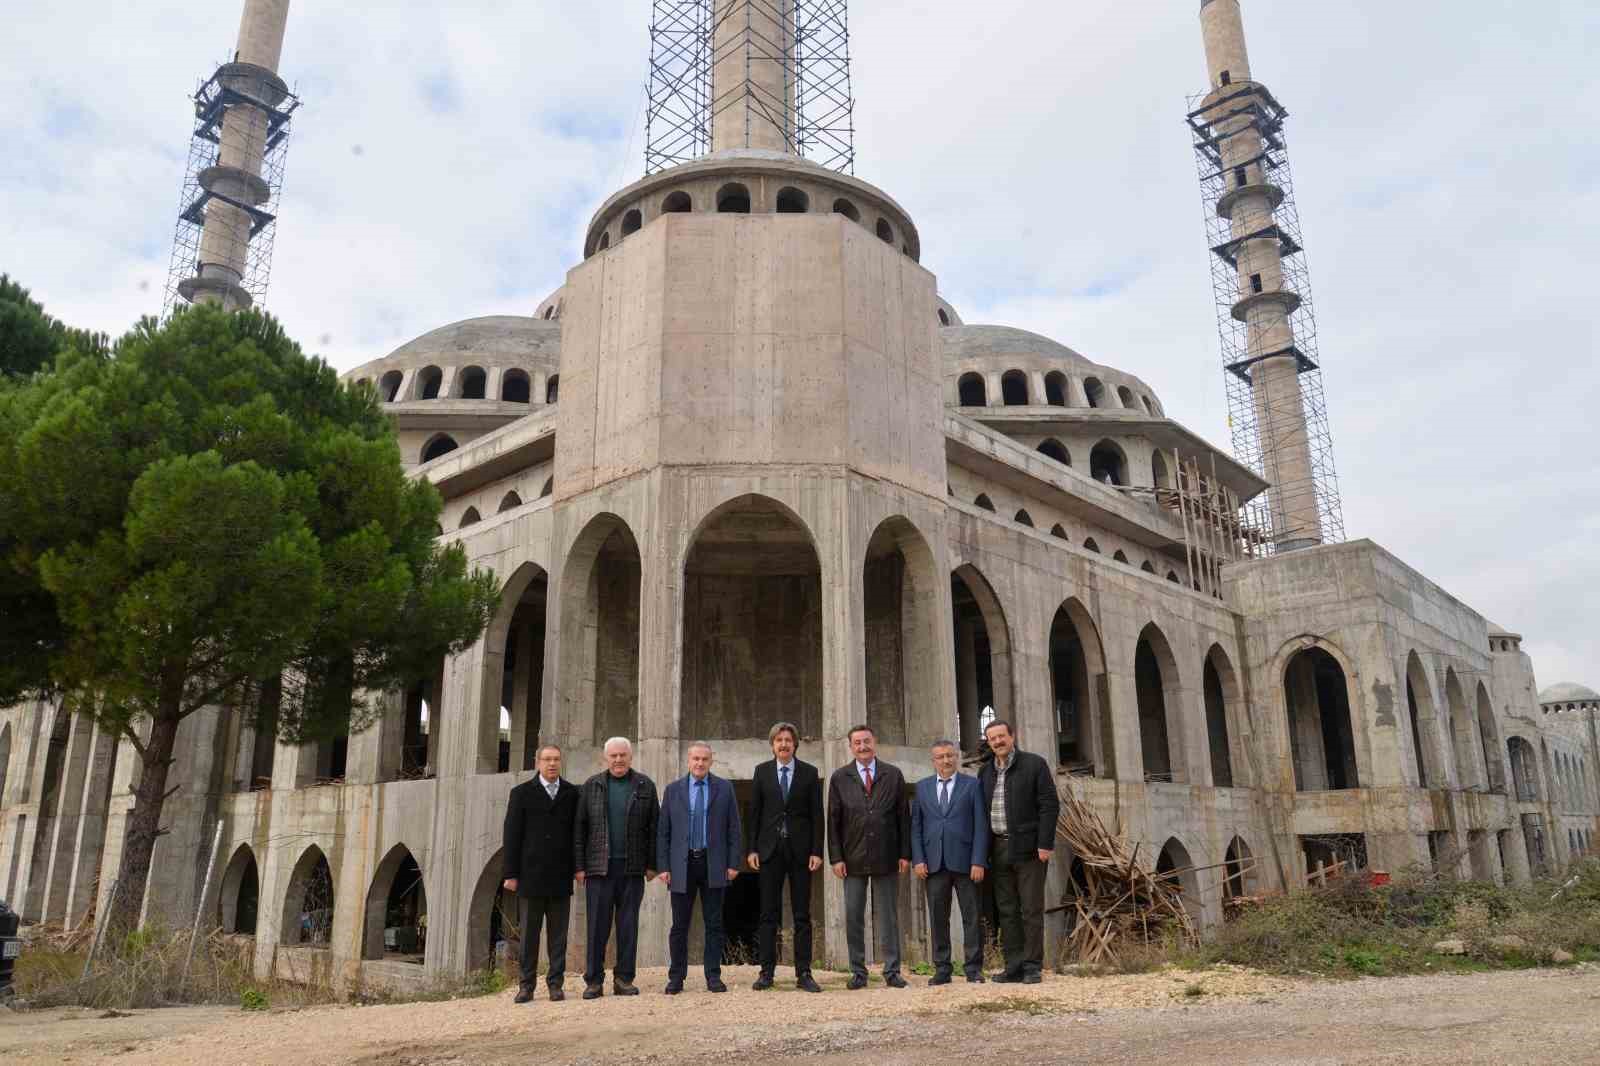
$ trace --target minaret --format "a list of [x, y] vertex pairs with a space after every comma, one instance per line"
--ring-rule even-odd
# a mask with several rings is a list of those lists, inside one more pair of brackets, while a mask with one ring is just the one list
[[793, 0], [714, 0], [711, 125], [711, 150], [754, 149], [796, 154], [795, 89], [795, 30]]
[[1207, 204], [1225, 360], [1230, 376], [1230, 417], [1236, 454], [1272, 484], [1258, 521], [1275, 551], [1288, 551], [1342, 538], [1342, 527], [1303, 259], [1282, 132], [1286, 112], [1266, 87], [1252, 78], [1239, 0], [1202, 0], [1200, 14], [1210, 87], [1189, 115]]
[[233, 59], [219, 68], [195, 95], [196, 126], [172, 266], [175, 284], [169, 284], [169, 308], [179, 302], [215, 302], [231, 310], [250, 307], [264, 290], [272, 224], [290, 112], [299, 104], [277, 73], [288, 14], [289, 0], [246, 0]]

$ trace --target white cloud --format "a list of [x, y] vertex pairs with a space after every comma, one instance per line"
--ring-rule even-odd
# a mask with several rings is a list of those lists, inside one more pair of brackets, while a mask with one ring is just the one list
[[[1291, 108], [1290, 143], [1319, 316], [1319, 334], [1349, 534], [1372, 537], [1501, 624], [1525, 633], [1543, 680], [1600, 680], [1600, 637], [1585, 611], [1600, 575], [1593, 416], [1600, 390], [1591, 279], [1600, 275], [1600, 152], [1591, 133], [1600, 95], [1591, 55], [1600, 13], [1582, 0], [1526, 4], [1356, 1], [1337, 5], [1245, 0], [1254, 71]], [[1121, 0], [871, 0], [852, 9], [859, 175], [889, 191], [919, 223], [925, 262], [965, 318], [1030, 327], [1153, 383], [1174, 417], [1225, 443], [1225, 415], [1199, 199], [1181, 113], [1204, 76], [1194, 0], [1131, 4]], [[649, 3], [353, 2], [292, 7], [282, 72], [307, 101], [296, 122], [268, 304], [308, 346], [348, 368], [433, 327], [474, 314], [529, 311], [576, 260], [589, 213], [642, 169], [641, 104]], [[186, 93], [232, 46], [239, 4], [27, 4], [0, 43], [0, 263], [65, 320], [114, 333], [160, 305], [187, 135]]]

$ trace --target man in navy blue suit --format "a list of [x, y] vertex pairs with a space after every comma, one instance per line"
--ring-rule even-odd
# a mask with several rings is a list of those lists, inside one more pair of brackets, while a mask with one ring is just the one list
[[979, 924], [977, 885], [984, 880], [990, 845], [990, 824], [981, 786], [976, 778], [959, 773], [959, 747], [951, 740], [940, 740], [930, 748], [934, 774], [917, 783], [912, 810], [912, 845], [914, 872], [925, 883], [930, 913], [935, 971], [929, 985], [945, 985], [952, 980], [951, 901], [953, 893], [959, 904], [963, 923], [965, 951], [964, 970], [968, 983], [982, 983], [983, 940]]
[[700, 895], [705, 936], [704, 965], [707, 989], [715, 993], [728, 991], [721, 978], [723, 896], [727, 886], [737, 877], [742, 857], [742, 832], [732, 784], [710, 773], [714, 755], [710, 745], [696, 740], [687, 751], [688, 774], [666, 786], [657, 826], [657, 860], [661, 881], [670, 888], [672, 922], [669, 934], [670, 962], [666, 995], [680, 994], [687, 971], [687, 940], [696, 893]]

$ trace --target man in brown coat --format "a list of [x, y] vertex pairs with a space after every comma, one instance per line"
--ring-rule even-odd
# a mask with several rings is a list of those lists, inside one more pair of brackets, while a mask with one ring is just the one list
[[899, 876], [909, 870], [911, 855], [911, 826], [903, 776], [896, 767], [876, 760], [876, 733], [867, 725], [857, 725], [847, 734], [854, 760], [831, 775], [827, 816], [829, 857], [834, 873], [845, 881], [846, 931], [852, 976], [846, 987], [855, 991], [866, 987], [864, 909], [869, 888], [872, 892], [876, 939], [883, 952], [884, 983], [893, 988], [905, 988], [907, 983], [900, 973], [900, 937], [897, 912]]

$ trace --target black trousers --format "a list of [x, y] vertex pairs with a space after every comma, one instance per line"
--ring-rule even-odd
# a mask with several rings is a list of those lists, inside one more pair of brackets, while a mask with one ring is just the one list
[[564, 983], [571, 899], [571, 895], [519, 897], [519, 919], [521, 927], [520, 982], [523, 989], [530, 989], [536, 984], [541, 925], [547, 926], [548, 940], [547, 986], [553, 989], [560, 988]]
[[958, 874], [948, 869], [930, 874], [925, 882], [930, 915], [934, 967], [937, 975], [949, 976], [952, 972], [952, 947], [950, 929], [952, 897], [957, 901], [962, 918], [964, 942], [964, 974], [970, 978], [982, 973], [983, 936], [978, 917], [978, 885], [966, 874]]
[[809, 851], [789, 838], [782, 838], [771, 858], [761, 863], [758, 873], [760, 920], [758, 939], [760, 972], [769, 977], [774, 973], [777, 959], [777, 934], [781, 921], [783, 887], [788, 883], [793, 920], [793, 946], [794, 968], [797, 977], [811, 973], [813, 936], [810, 906], [812, 875], [809, 869]]
[[999, 919], [1006, 973], [1015, 976], [1043, 973], [1044, 895], [1047, 867], [1033, 852], [1025, 859], [1013, 861], [1009, 853], [1009, 839], [997, 837], [992, 846], [990, 873]]
[[700, 895], [704, 928], [704, 972], [708, 982], [720, 979], [724, 943], [723, 914], [724, 888], [709, 887], [706, 854], [690, 852], [684, 886], [672, 884], [670, 895], [672, 921], [669, 933], [669, 982], [681, 983], [687, 974], [688, 962], [688, 938], [696, 895]]
[[606, 877], [586, 877], [587, 936], [585, 982], [591, 986], [603, 984], [605, 977], [605, 957], [613, 925], [616, 929], [617, 947], [614, 977], [620, 981], [632, 983], [635, 977], [640, 908], [644, 893], [643, 876], [627, 876], [624, 861], [613, 861]]

